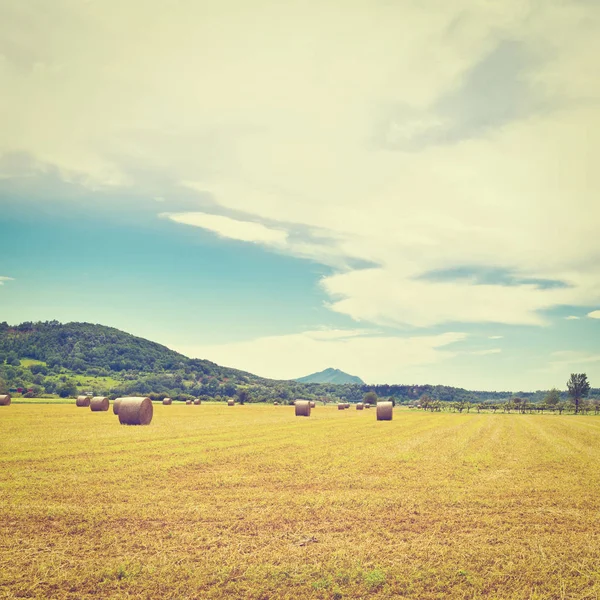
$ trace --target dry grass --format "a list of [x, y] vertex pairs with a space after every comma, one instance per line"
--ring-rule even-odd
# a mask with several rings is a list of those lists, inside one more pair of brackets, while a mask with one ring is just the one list
[[121, 427], [113, 414], [80, 411], [73, 405], [16, 405], [0, 414], [0, 598], [292, 598], [494, 598], [499, 599], [598, 598], [600, 594], [600, 418], [550, 415], [454, 414], [397, 411], [392, 422], [376, 422], [374, 413], [323, 408], [310, 419], [295, 419], [293, 407], [245, 406], [234, 412], [216, 404], [192, 413], [180, 405], [155, 407], [154, 422], [148, 427]]

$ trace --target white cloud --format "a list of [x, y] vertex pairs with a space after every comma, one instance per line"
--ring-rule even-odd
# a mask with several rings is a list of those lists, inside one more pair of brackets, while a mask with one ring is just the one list
[[473, 355], [483, 356], [487, 355], [498, 354], [502, 352], [502, 350], [498, 348], [494, 348], [492, 349], [483, 350], [477, 351], [473, 351], [469, 353]]
[[568, 316], [564, 318], [567, 320], [579, 320], [580, 318], [579, 316], [571, 315]]
[[561, 351], [553, 352], [551, 356], [552, 356], [551, 366], [560, 368], [567, 367], [572, 367], [578, 365], [587, 365], [600, 362], [600, 354], [591, 354], [587, 352], [566, 350], [568, 351]]
[[597, 311], [593, 311], [587, 314], [587, 317], [595, 319], [600, 319], [600, 310], [595, 310]]
[[501, 339], [505, 336], [499, 335], [491, 335], [493, 336], [488, 336], [488, 339]]
[[278, 379], [291, 379], [332, 367], [357, 375], [367, 382], [386, 382], [410, 381], [414, 368], [424, 365], [432, 365], [455, 357], [458, 353], [447, 347], [466, 338], [466, 333], [452, 332], [430, 336], [398, 337], [364, 334], [356, 330], [335, 330], [329, 331], [317, 330], [287, 335], [263, 337], [249, 341], [207, 346], [176, 346], [178, 350], [190, 356], [208, 357], [220, 364], [231, 366], [263, 376]]
[[[174, 221], [335, 266], [335, 273], [321, 282], [334, 310], [366, 323], [425, 326], [456, 322], [487, 322], [544, 325], [543, 311], [558, 306], [585, 306], [600, 302], [600, 279], [593, 259], [600, 250], [595, 228], [600, 218], [600, 171], [595, 167], [600, 150], [600, 82], [594, 57], [600, 54], [599, 10], [596, 3], [510, 0], [494, 3], [469, 0], [380, 3], [362, 0], [343, 6], [334, 0], [316, 3], [261, 1], [254, 2], [182, 3], [177, 11], [161, 0], [89, 3], [31, 1], [0, 8], [0, 22], [13, 34], [0, 56], [0, 85], [12, 93], [2, 96], [0, 154], [21, 151], [56, 169], [67, 179], [78, 179], [91, 186], [116, 185], [147, 189], [149, 173], [157, 176], [148, 197], [165, 198], [161, 205]], [[467, 266], [499, 269], [519, 277], [563, 281], [566, 287], [480, 283], [470, 277], [440, 282], [422, 277], [428, 272]], [[210, 195], [213, 208], [179, 214], [167, 207], [174, 194], [180, 185]], [[367, 270], [352, 269], [353, 258], [377, 265]], [[486, 77], [497, 82], [498, 93], [487, 94]]]
[[13, 281], [14, 279], [10, 277], [4, 276], [0, 276], [0, 285], [2, 285], [7, 281]]
[[211, 231], [222, 237], [243, 241], [263, 244], [269, 246], [280, 246], [284, 245], [287, 239], [287, 233], [280, 229], [271, 229], [259, 223], [236, 220], [228, 217], [198, 212], [191, 212], [187, 213], [165, 213], [164, 216], [175, 222], [198, 227]]

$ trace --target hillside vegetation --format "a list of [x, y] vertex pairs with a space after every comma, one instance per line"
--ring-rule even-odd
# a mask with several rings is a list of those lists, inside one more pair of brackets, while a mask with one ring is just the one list
[[[33, 390], [29, 395], [45, 395], [73, 396], [81, 392], [113, 396], [143, 394], [158, 398], [169, 396], [179, 400], [194, 397], [225, 399], [247, 391], [247, 402], [291, 402], [297, 398], [335, 402], [340, 401], [359, 402], [367, 392], [374, 391], [379, 397], [392, 398], [399, 403], [437, 402], [456, 403], [461, 407], [483, 402], [494, 403], [504, 402], [514, 395], [511, 391], [473, 391], [447, 386], [394, 384], [368, 385], [361, 383], [311, 383], [272, 380], [231, 368], [225, 367], [204, 359], [191, 359], [164, 346], [104, 325], [50, 321], [11, 326], [0, 322], [0, 392], [20, 388]], [[541, 391], [534, 393], [517, 392], [518, 397], [530, 403], [542, 401], [547, 393]], [[592, 395], [598, 395], [600, 390], [592, 390]], [[563, 391], [563, 401], [568, 398]]]

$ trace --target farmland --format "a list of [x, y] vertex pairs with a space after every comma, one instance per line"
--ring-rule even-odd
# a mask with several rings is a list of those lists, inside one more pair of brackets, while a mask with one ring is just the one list
[[594, 416], [428, 413], [397, 408], [392, 422], [377, 422], [373, 411], [338, 411], [333, 407], [317, 407], [310, 418], [294, 418], [293, 407], [261, 405], [154, 406], [154, 420], [149, 427], [121, 427], [112, 412], [95, 413], [69, 405], [15, 404], [0, 409], [0, 597], [15, 598], [392, 598], [599, 598], [600, 590], [600, 418]]

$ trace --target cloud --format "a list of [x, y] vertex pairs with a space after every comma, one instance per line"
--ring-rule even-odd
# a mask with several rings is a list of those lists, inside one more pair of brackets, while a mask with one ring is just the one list
[[499, 335], [491, 335], [493, 336], [488, 336], [488, 339], [501, 339], [505, 336]]
[[0, 285], [2, 285], [7, 281], [13, 281], [14, 279], [10, 277], [4, 276], [0, 276]]
[[410, 380], [412, 371], [415, 367], [434, 364], [451, 359], [458, 353], [446, 347], [466, 339], [466, 333], [452, 332], [430, 336], [399, 337], [376, 335], [355, 330], [316, 330], [293, 334], [263, 337], [248, 341], [206, 346], [177, 346], [178, 350], [190, 356], [208, 357], [214, 361], [275, 379], [292, 379], [331, 367], [340, 369], [359, 376], [368, 382], [394, 382]]
[[574, 351], [568, 350], [566, 351], [561, 351], [553, 352], [551, 356], [552, 356], [551, 366], [555, 368], [573, 367], [573, 365], [591, 365], [600, 362], [600, 354], [592, 354], [581, 351]]
[[587, 317], [595, 319], [600, 319], [600, 310], [595, 310], [597, 311], [593, 311], [587, 314]]
[[503, 351], [502, 350], [498, 348], [494, 348], [494, 349], [481, 350], [477, 351], [473, 351], [469, 353], [469, 354], [482, 356], [501, 353]]
[[580, 318], [579, 316], [571, 315], [568, 316], [564, 318], [567, 320], [579, 320]]
[[[600, 53], [600, 10], [597, 3], [503, 1], [499, 2], [374, 2], [359, 0], [347, 8], [334, 0], [318, 3], [260, 1], [246, 5], [237, 2], [185, 3], [176, 12], [163, 1], [82, 3], [33, 1], [0, 7], [0, 19], [11, 35], [0, 38], [0, 86], [11, 90], [0, 112], [0, 155], [19, 153], [31, 157], [30, 173], [45, 169], [87, 186], [131, 190], [164, 200], [159, 207], [174, 221], [332, 266], [334, 272], [320, 282], [332, 309], [360, 322], [421, 327], [461, 322], [545, 325], [544, 311], [559, 306], [583, 307], [600, 303], [599, 240], [594, 227], [600, 219], [600, 174], [594, 162], [600, 151], [600, 84], [595, 57]], [[182, 190], [194, 195], [198, 207], [184, 211], [172, 206]], [[432, 280], [431, 273], [448, 275]]]
[[162, 215], [177, 223], [198, 227], [211, 231], [222, 237], [248, 242], [260, 243], [269, 246], [283, 246], [287, 240], [287, 233], [280, 229], [271, 229], [259, 223], [237, 220], [225, 216], [209, 214], [198, 212], [189, 213], [166, 213]]

